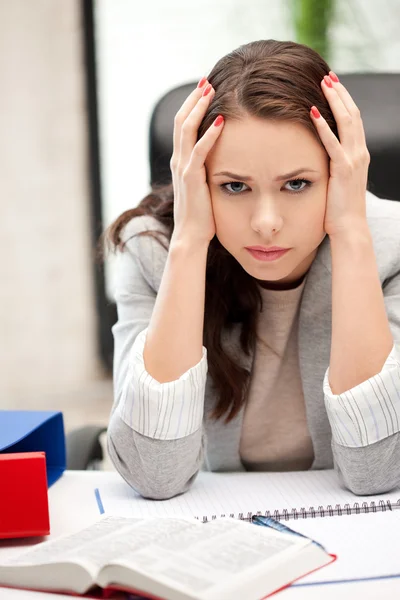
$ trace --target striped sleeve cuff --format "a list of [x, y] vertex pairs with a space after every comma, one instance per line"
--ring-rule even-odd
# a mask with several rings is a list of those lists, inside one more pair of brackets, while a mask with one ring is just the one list
[[381, 372], [351, 389], [340, 394], [333, 394], [329, 384], [329, 367], [324, 377], [323, 388], [326, 408], [332, 431], [333, 439], [340, 445], [348, 447], [364, 447], [395, 434], [400, 431], [400, 350], [395, 343], [381, 371]]
[[145, 436], [156, 439], [165, 440], [178, 439], [192, 434], [201, 427], [203, 418], [206, 378], [208, 369], [206, 348], [203, 346], [203, 354], [200, 362], [191, 368], [175, 381], [160, 383], [147, 372], [144, 364], [143, 353], [147, 332], [147, 327], [136, 338], [131, 351], [127, 377], [119, 407], [119, 412], [123, 421], [134, 430]]

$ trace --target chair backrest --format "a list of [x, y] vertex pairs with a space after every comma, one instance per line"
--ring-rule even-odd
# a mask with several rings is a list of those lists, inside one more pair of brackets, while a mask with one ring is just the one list
[[[373, 73], [361, 74], [339, 74], [339, 78], [348, 90], [361, 111], [368, 147], [371, 157], [369, 172], [369, 190], [380, 197], [396, 200], [400, 200], [398, 185], [398, 172], [400, 161], [400, 74]], [[175, 88], [166, 93], [158, 102], [153, 111], [150, 126], [150, 138], [149, 142], [151, 183], [163, 183], [171, 181], [169, 162], [172, 154], [174, 117], [185, 99], [198, 83], [192, 82]]]
[[173, 140], [174, 118], [179, 109], [187, 97], [198, 83], [195, 82], [182, 85], [172, 89], [160, 98], [153, 111], [150, 123], [149, 138], [150, 184], [170, 182], [172, 178], [169, 164], [173, 149]]

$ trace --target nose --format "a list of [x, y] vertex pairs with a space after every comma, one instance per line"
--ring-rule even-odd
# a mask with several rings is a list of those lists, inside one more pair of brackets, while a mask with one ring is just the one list
[[258, 204], [251, 217], [251, 226], [255, 232], [259, 233], [264, 238], [268, 239], [272, 234], [280, 231], [283, 225], [283, 219], [276, 204], [272, 201], [263, 199]]

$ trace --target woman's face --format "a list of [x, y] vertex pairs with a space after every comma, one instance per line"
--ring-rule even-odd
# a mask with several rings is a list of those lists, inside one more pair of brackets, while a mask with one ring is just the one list
[[[236, 259], [247, 272], [266, 287], [279, 288], [291, 287], [308, 271], [325, 236], [323, 227], [329, 174], [329, 165], [327, 153], [310, 132], [303, 126], [297, 123], [267, 120], [254, 117], [247, 117], [239, 121], [226, 121], [222, 132], [206, 161], [207, 180], [210, 190], [216, 227], [216, 234], [220, 242]], [[269, 261], [261, 260], [246, 250], [250, 246], [276, 246], [291, 249], [276, 260]], [[298, 178], [310, 181], [311, 185], [307, 183], [293, 180]], [[230, 175], [220, 173], [229, 171]]]

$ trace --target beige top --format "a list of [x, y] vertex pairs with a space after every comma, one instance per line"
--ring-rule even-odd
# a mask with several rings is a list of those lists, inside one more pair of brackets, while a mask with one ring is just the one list
[[242, 462], [247, 470], [287, 471], [308, 469], [312, 464], [314, 456], [311, 438], [308, 430], [302, 386], [298, 360], [298, 321], [300, 301], [306, 279], [303, 280], [298, 287], [286, 290], [273, 290], [260, 288], [263, 301], [263, 308], [259, 314], [257, 330], [257, 340], [248, 399], [245, 407], [240, 444], [240, 454]]

